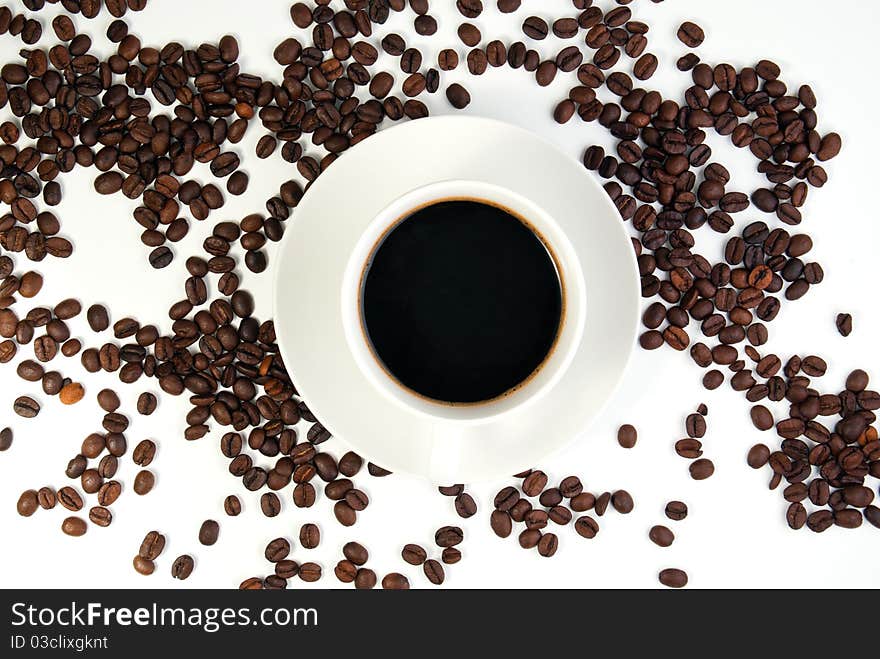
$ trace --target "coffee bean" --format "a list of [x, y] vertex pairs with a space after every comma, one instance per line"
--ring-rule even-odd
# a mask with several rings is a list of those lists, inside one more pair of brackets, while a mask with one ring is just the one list
[[134, 492], [139, 495], [144, 495], [148, 493], [153, 489], [155, 482], [155, 476], [150, 470], [140, 470], [135, 477], [133, 488]]
[[672, 568], [668, 568], [661, 571], [658, 576], [660, 583], [669, 588], [682, 588], [686, 586], [688, 582], [688, 575], [683, 570]]
[[176, 558], [172, 564], [171, 571], [172, 578], [181, 580], [185, 580], [192, 574], [194, 567], [194, 561], [191, 556], [184, 554]]
[[142, 575], [147, 576], [152, 574], [155, 570], [155, 563], [151, 560], [138, 555], [134, 557], [132, 563], [135, 571]]
[[92, 305], [87, 311], [87, 317], [88, 323], [91, 329], [96, 332], [101, 332], [107, 329], [110, 325], [109, 316], [106, 308], [101, 305]]
[[767, 408], [762, 405], [756, 405], [752, 407], [750, 412], [752, 421], [756, 428], [763, 431], [773, 428], [775, 424], [772, 414]]
[[402, 557], [404, 561], [412, 565], [420, 565], [424, 563], [427, 558], [427, 553], [421, 546], [413, 544], [406, 544], [402, 551]]
[[334, 514], [338, 522], [344, 526], [353, 526], [357, 520], [357, 512], [345, 501], [337, 501], [334, 507]]
[[591, 516], [581, 516], [575, 522], [575, 530], [580, 536], [589, 539], [591, 539], [595, 537], [599, 531], [599, 525]]
[[538, 496], [544, 489], [548, 482], [548, 478], [545, 473], [539, 470], [534, 470], [523, 480], [522, 489], [525, 494], [530, 497]]
[[626, 490], [618, 490], [612, 494], [611, 503], [617, 512], [624, 514], [632, 512], [634, 505], [632, 497]]
[[691, 414], [686, 418], [685, 427], [688, 436], [694, 438], [700, 438], [704, 437], [707, 429], [704, 415], [698, 413], [694, 414]]
[[712, 476], [714, 472], [714, 465], [711, 460], [705, 458], [701, 458], [692, 462], [689, 468], [691, 476], [694, 480], [704, 480]]
[[0, 430], [0, 451], [4, 451], [8, 450], [11, 446], [13, 441], [13, 431], [7, 427]]
[[702, 28], [694, 23], [686, 21], [679, 27], [677, 35], [680, 41], [688, 47], [693, 48], [700, 46], [703, 42], [705, 38], [705, 34]]
[[563, 498], [559, 488], [550, 488], [541, 493], [539, 500], [541, 505], [549, 508], [557, 505], [562, 502]]
[[528, 37], [534, 40], [542, 40], [546, 38], [550, 30], [548, 24], [542, 19], [536, 16], [530, 16], [523, 21], [522, 28], [523, 33]]
[[843, 337], [847, 337], [851, 334], [853, 327], [853, 323], [851, 314], [845, 313], [840, 313], [836, 319], [836, 326], [838, 331]]
[[575, 476], [569, 476], [562, 480], [558, 488], [561, 494], [564, 498], [571, 499], [582, 493], [583, 489], [583, 485], [579, 478]]
[[747, 458], [747, 462], [750, 467], [754, 469], [759, 469], [766, 465], [769, 459], [771, 453], [769, 448], [762, 444], [757, 444], [750, 449]]
[[596, 498], [595, 503], [594, 509], [597, 515], [601, 517], [605, 514], [607, 508], [611, 501], [611, 496], [612, 496], [610, 492], [603, 492], [600, 496]]
[[690, 438], [678, 440], [675, 445], [675, 452], [681, 457], [692, 460], [701, 457], [703, 453], [702, 448], [702, 443], [698, 440]]
[[583, 492], [570, 499], [569, 506], [574, 512], [585, 512], [592, 509], [595, 505], [596, 499], [594, 495], [588, 492]]
[[549, 533], [542, 535], [537, 545], [539, 554], [544, 557], [551, 557], [556, 553], [558, 546], [558, 539], [556, 535], [552, 533]]
[[377, 582], [377, 577], [374, 571], [367, 568], [359, 568], [355, 577], [355, 585], [356, 589], [371, 589], [375, 587]]
[[358, 566], [362, 566], [367, 562], [369, 555], [366, 549], [360, 544], [356, 542], [348, 542], [343, 547], [343, 554], [346, 559]]
[[63, 521], [61, 526], [62, 532], [69, 536], [78, 537], [84, 535], [87, 531], [87, 523], [82, 518], [76, 517], [68, 517]]
[[41, 408], [39, 404], [32, 398], [25, 396], [21, 396], [16, 399], [13, 404], [13, 409], [15, 413], [24, 418], [35, 418], [39, 413]]
[[320, 543], [320, 529], [314, 524], [309, 523], [301, 526], [299, 535], [300, 543], [305, 549], [315, 549]]
[[463, 518], [468, 518], [474, 515], [477, 511], [477, 505], [473, 498], [468, 493], [463, 493], [455, 498], [455, 508], [458, 515]]
[[147, 392], [143, 392], [139, 397], [137, 401], [137, 410], [139, 414], [147, 416], [151, 415], [156, 409], [158, 404], [158, 400], [154, 394]]
[[490, 520], [491, 528], [496, 535], [502, 538], [508, 537], [512, 531], [512, 521], [510, 516], [506, 511], [496, 510], [491, 513]]
[[71, 511], [76, 512], [82, 509], [83, 505], [82, 499], [78, 492], [69, 486], [65, 486], [58, 490], [56, 497], [59, 503], [65, 508]]
[[144, 467], [148, 466], [154, 459], [156, 450], [156, 446], [154, 442], [150, 440], [143, 440], [137, 444], [133, 451], [132, 456], [133, 462], [139, 466]]
[[407, 590], [411, 587], [408, 580], [404, 575], [398, 573], [388, 573], [382, 580], [382, 588], [386, 590]]
[[35, 513], [39, 506], [37, 490], [27, 490], [21, 494], [18, 500], [17, 507], [18, 514], [25, 517], [29, 517]]
[[435, 541], [438, 546], [443, 548], [458, 545], [463, 541], [463, 532], [460, 527], [450, 526], [444, 526], [437, 530], [435, 534]]
[[117, 394], [113, 390], [105, 389], [98, 393], [97, 398], [98, 404], [105, 412], [110, 413], [114, 412], [119, 408], [121, 403]]
[[665, 508], [665, 513], [668, 518], [674, 521], [680, 521], [686, 518], [689, 509], [685, 503], [678, 501], [669, 501]]
[[445, 573], [441, 563], [433, 559], [429, 559], [423, 563], [423, 570], [426, 577], [433, 585], [441, 585], [445, 579]]
[[629, 424], [625, 424], [619, 428], [617, 438], [619, 445], [625, 448], [630, 449], [634, 447], [637, 441], [637, 432], [635, 427]]
[[202, 524], [199, 530], [198, 536], [200, 544], [207, 546], [212, 546], [218, 541], [220, 526], [215, 520], [205, 520]]
[[670, 547], [674, 540], [674, 535], [672, 531], [666, 527], [661, 525], [654, 525], [649, 532], [649, 539], [655, 544], [661, 547]]
[[281, 511], [281, 502], [277, 495], [273, 492], [261, 494], [260, 502], [261, 510], [264, 516], [269, 517], [276, 517]]

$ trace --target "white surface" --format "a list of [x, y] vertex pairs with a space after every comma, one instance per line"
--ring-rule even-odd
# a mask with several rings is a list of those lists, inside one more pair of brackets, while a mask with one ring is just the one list
[[[707, 393], [699, 386], [700, 371], [684, 354], [638, 352], [616, 400], [582, 441], [541, 466], [555, 479], [577, 472], [593, 492], [624, 487], [635, 497], [636, 509], [628, 518], [608, 513], [596, 540], [584, 541], [570, 529], [560, 535], [560, 550], [551, 561], [520, 549], [514, 538], [496, 539], [488, 529], [486, 501], [507, 481], [473, 491], [482, 504], [480, 514], [460, 524], [465, 530], [464, 561], [448, 570], [448, 587], [654, 587], [659, 568], [682, 567], [689, 571], [691, 587], [880, 586], [880, 568], [868, 558], [880, 550], [880, 532], [865, 525], [857, 531], [791, 532], [784, 523], [785, 501], [766, 489], [769, 471], [753, 472], [745, 465], [745, 451], [757, 441], [774, 442], [751, 427], [744, 398], [726, 388]], [[181, 439], [187, 402], [164, 397], [156, 414], [147, 420], [133, 414], [129, 442], [152, 436], [159, 444], [156, 490], [144, 499], [130, 493], [133, 465], [125, 459], [119, 475], [127, 487], [110, 529], [92, 528], [84, 538], [68, 539], [58, 530], [65, 513], [60, 509], [19, 519], [13, 506], [21, 489], [65, 483], [63, 469], [85, 435], [99, 427], [96, 391], [116, 380], [109, 376], [86, 378], [87, 399], [71, 410], [44, 399], [43, 413], [32, 422], [11, 418], [16, 431], [13, 448], [0, 456], [0, 515], [3, 531], [0, 584], [7, 586], [211, 587], [236, 585], [246, 577], [269, 572], [261, 554], [267, 540], [283, 535], [295, 540], [299, 524], [312, 520], [322, 527], [322, 546], [316, 550], [293, 549], [295, 559], [319, 561], [330, 574], [345, 540], [359, 539], [371, 550], [370, 565], [380, 574], [399, 569], [418, 586], [427, 584], [419, 570], [403, 564], [398, 553], [405, 541], [430, 546], [434, 530], [443, 523], [459, 524], [451, 502], [417, 479], [359, 479], [373, 503], [351, 530], [334, 523], [326, 500], [309, 511], [295, 510], [286, 496], [284, 513], [276, 519], [262, 518], [256, 498], [228, 475], [214, 435], [193, 444]], [[679, 0], [655, 4], [642, 0], [630, 6], [651, 26], [650, 49], [663, 60], [654, 87], [682, 91], [689, 80], [673, 68], [684, 49], [673, 36], [682, 19], [694, 19], [707, 29], [708, 40], [698, 51], [708, 61], [744, 65], [764, 56], [778, 60], [790, 85], [810, 82], [819, 96], [820, 129], [843, 134], [844, 152], [828, 166], [832, 181], [823, 190], [811, 191], [803, 226], [815, 239], [814, 257], [826, 267], [827, 279], [802, 301], [786, 306], [772, 326], [767, 352], [824, 354], [832, 364], [821, 385], [836, 391], [851, 368], [866, 367], [877, 377], [879, 313], [873, 286], [880, 222], [864, 191], [875, 190], [876, 135], [874, 109], [880, 101], [866, 65], [875, 54], [872, 39], [851, 39], [846, 29], [828, 29], [828, 4], [817, 0], [742, 0], [732, 7], [728, 3]], [[63, 178], [65, 199], [57, 211], [77, 250], [68, 262], [39, 264], [48, 282], [37, 303], [53, 304], [75, 288], [86, 302], [104, 301], [122, 315], [162, 320], [171, 300], [182, 298], [183, 257], [162, 273], [150, 270], [131, 215], [134, 202], [96, 197], [91, 188], [95, 170]], [[294, 32], [288, 16], [289, 1], [259, 2], [260, 11], [242, 11], [240, 2], [151, 0], [148, 9], [127, 19], [146, 44], [180, 39], [192, 46], [231, 31], [241, 39], [243, 70], [278, 72], [270, 56], [275, 43]], [[612, 144], [604, 129], [575, 122], [558, 128], [550, 117], [555, 100], [564, 95], [574, 76], [560, 76], [551, 88], [541, 90], [522, 73], [499, 68], [474, 81], [460, 69], [443, 81], [465, 80], [474, 100], [466, 113], [528, 125], [577, 158], [588, 143]], [[277, 155], [261, 165], [251, 154], [261, 131], [255, 123], [237, 149], [253, 179], [247, 196], [229, 199], [218, 217], [233, 220], [257, 209], [293, 171]], [[688, 479], [686, 462], [674, 454], [671, 444], [682, 436], [684, 416], [704, 400], [711, 407], [705, 449], [716, 464], [716, 476], [701, 484]], [[645, 537], [651, 525], [664, 522], [663, 505], [669, 498], [687, 500], [692, 513], [684, 523], [668, 523], [678, 537], [671, 548], [658, 549]], [[156, 527], [168, 536], [155, 576], [142, 578], [129, 565], [145, 532]], [[752, 157], [724, 146], [717, 157], [732, 166], [741, 191], [760, 183]], [[524, 12], [512, 17], [491, 10], [475, 21], [487, 35], [514, 40]], [[448, 2], [433, 1], [443, 37], [413, 39], [414, 45], [452, 44], [459, 19]], [[2, 368], [0, 409], [9, 410], [14, 396], [39, 389], [18, 381], [10, 364]], [[174, 556], [191, 551], [198, 562], [190, 581], [175, 585], [168, 573]], [[258, 293], [258, 314], [269, 314], [271, 277], [245, 274], [244, 285]], [[212, 549], [199, 547], [196, 536], [200, 522], [209, 516], [221, 521], [220, 541]], [[859, 2], [858, 31], [870, 34], [880, 26], [880, 6]], [[640, 434], [638, 446], [629, 452], [615, 444], [616, 427], [634, 422]], [[236, 520], [223, 517], [222, 498], [233, 491], [243, 497], [246, 512]], [[847, 340], [836, 335], [833, 318], [840, 310], [853, 312], [856, 330]], [[209, 227], [202, 222], [178, 248], [178, 253], [197, 253]], [[118, 388], [130, 414], [139, 391], [157, 388], [153, 382]], [[100, 43], [109, 19], [105, 13], [96, 21], [74, 20]], [[22, 44], [5, 35], [0, 38], [1, 61], [11, 61]], [[61, 359], [56, 367], [81, 378], [78, 361]], [[700, 231], [700, 250], [711, 257], [721, 253]], [[435, 114], [450, 111], [439, 93], [428, 101]], [[294, 587], [337, 586], [333, 576], [313, 585], [292, 581]], [[412, 18], [395, 17], [388, 27], [402, 31]], [[548, 56], [559, 45], [550, 39], [538, 46]], [[737, 218], [740, 225], [759, 216], [752, 210]], [[83, 318], [74, 325], [75, 336], [85, 330]], [[46, 34], [50, 33], [48, 12], [41, 14]], [[551, 6], [568, 9], [568, 1], [555, 0]], [[310, 283], [289, 282], [295, 292]], [[726, 141], [712, 137], [713, 148]]]
[[[640, 308], [638, 277], [632, 245], [608, 197], [579, 164], [527, 131], [500, 122], [462, 117], [442, 117], [409, 122], [365, 141], [320, 177], [297, 208], [297, 217], [280, 246], [275, 297], [277, 337], [286, 363], [291, 365], [295, 384], [324, 426], [388, 469], [424, 476], [438, 483], [478, 483], [516, 473], [572, 441], [605, 404], [619, 382], [633, 346]], [[526, 217], [554, 250], [565, 284], [565, 315], [557, 346], [532, 380], [502, 399], [481, 405], [455, 407], [421, 399], [394, 383], [377, 363], [364, 339], [358, 307], [363, 269], [375, 244], [396, 219], [428, 202], [455, 196], [487, 199]], [[393, 178], [359, 177], [384, 159], [399, 164]], [[315, 282], [292, 298], [285, 284], [308, 277]], [[585, 221], [583, 208], [597, 209]], [[311, 322], [296, 322], [303, 313]]]

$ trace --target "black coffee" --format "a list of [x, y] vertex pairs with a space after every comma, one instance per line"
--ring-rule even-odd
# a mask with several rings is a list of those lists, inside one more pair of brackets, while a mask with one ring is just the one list
[[362, 311], [366, 332], [376, 354], [389, 373], [404, 386], [425, 397], [451, 403], [473, 403], [495, 399], [524, 382], [540, 367], [555, 343], [562, 317], [562, 287], [555, 263], [542, 240], [523, 221], [502, 208], [473, 200], [439, 201], [413, 212], [392, 229], [378, 246], [364, 275]]

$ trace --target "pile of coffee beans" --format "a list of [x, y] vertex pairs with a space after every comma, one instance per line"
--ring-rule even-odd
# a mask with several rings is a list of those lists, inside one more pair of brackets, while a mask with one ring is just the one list
[[[241, 286], [244, 271], [261, 274], [268, 266], [265, 244], [279, 240], [305, 189], [343, 152], [389, 123], [429, 115], [419, 96], [440, 91], [444, 73], [464, 65], [474, 77], [502, 66], [527, 72], [543, 88], [564, 75], [572, 80], [567, 97], [554, 100], [554, 120], [599, 123], [617, 141], [613, 153], [586, 144], [582, 163], [597, 174], [632, 233], [646, 305], [640, 346], [687, 351], [703, 369], [706, 389], [728, 384], [748, 398], [756, 427], [779, 434], [779, 449], [752, 448], [748, 464], [772, 468], [771, 488], [787, 480], [788, 524], [818, 530], [880, 523], [867, 478], [880, 476], [880, 445], [874, 425], [880, 396], [867, 388], [868, 374], [856, 370], [836, 395], [818, 392], [811, 380], [825, 373], [825, 361], [816, 356], [782, 358], [759, 352], [782, 305], [802, 298], [825, 278], [822, 266], [809, 260], [813, 240], [798, 230], [809, 191], [829, 180], [823, 164], [842, 150], [840, 135], [820, 132], [816, 96], [807, 84], [790, 90], [777, 63], [764, 59], [749, 67], [704, 63], [696, 51], [706, 36], [691, 20], [681, 24], [677, 37], [688, 49], [675, 64], [693, 80], [681, 99], [644, 87], [661, 63], [648, 49], [650, 29], [627, 0], [575, 0], [553, 20], [524, 14], [521, 40], [509, 43], [483, 35], [473, 20], [496, 9], [478, 0], [457, 0], [459, 43], [438, 44], [436, 63], [384, 26], [393, 12], [411, 14], [414, 34], [427, 38], [439, 32], [428, 0], [360, 0], [295, 2], [289, 12], [296, 33], [273, 48], [280, 75], [271, 79], [241, 70], [235, 37], [197, 45], [144, 44], [122, 17], [144, 8], [146, 0], [61, 0], [65, 12], [93, 19], [104, 8], [115, 17], [105, 34], [116, 50], [106, 59], [92, 53], [92, 39], [65, 13], [52, 20], [55, 46], [20, 50], [21, 59], [0, 66], [0, 105], [14, 116], [0, 125], [0, 203], [8, 207], [0, 222], [0, 364], [14, 361], [27, 348], [34, 354], [17, 364], [18, 376], [67, 405], [82, 400], [86, 387], [47, 367], [57, 356], [78, 357], [88, 373], [115, 372], [123, 384], [154, 380], [166, 395], [190, 397], [184, 440], [196, 442], [221, 427], [220, 450], [247, 490], [264, 491], [260, 510], [275, 516], [286, 497], [299, 509], [314, 506], [322, 491], [340, 525], [352, 527], [371, 502], [356, 482], [365, 461], [351, 451], [338, 458], [326, 449], [330, 434], [298, 394], [278, 351], [273, 321], [255, 318], [253, 297]], [[74, 248], [51, 209], [63, 199], [62, 176], [79, 167], [96, 167], [95, 193], [137, 200], [133, 216], [151, 267], [164, 269], [178, 256], [173, 246], [188, 234], [191, 221], [213, 223], [201, 253], [188, 255], [180, 300], [169, 300], [170, 335], [134, 318], [114, 319], [104, 306], [72, 299], [25, 310], [22, 306], [42, 290], [43, 276], [23, 264], [70, 257]], [[537, 470], [520, 473], [521, 486], [502, 489], [491, 514], [492, 529], [504, 538], [521, 522], [520, 544], [552, 557], [559, 539], [545, 527], [568, 524], [577, 513], [632, 510], [632, 498], [624, 490], [593, 495], [573, 476], [548, 489], [548, 476]], [[87, 518], [98, 527], [110, 524], [117, 462], [127, 453], [127, 418], [117, 412], [118, 397], [102, 391], [103, 432], [87, 438], [66, 471], [97, 504]], [[279, 151], [302, 177], [286, 181], [260, 211], [234, 221], [216, 219], [226, 196], [244, 194], [249, 180], [235, 147], [249, 129], [263, 131], [255, 150], [260, 159]], [[737, 188], [705, 140], [710, 129], [753, 155], [767, 185], [747, 193]], [[321, 578], [321, 566], [288, 560], [282, 547], [272, 552], [275, 575], [247, 579], [241, 588], [284, 587], [294, 575], [308, 582]], [[713, 475], [715, 465], [701, 454], [706, 410], [687, 419], [687, 437], [674, 446], [698, 481]], [[67, 486], [22, 493], [17, 510], [25, 516], [58, 503], [77, 513], [85, 504], [79, 491]], [[351, 543], [335, 574], [360, 588], [377, 584], [362, 546]], [[41, 22], [0, 6], [0, 31], [35, 45], [44, 32]], [[155, 443], [146, 439], [135, 447], [133, 491], [142, 496], [153, 489]], [[704, 230], [730, 235], [722, 256], [712, 259], [695, 251], [695, 233]], [[459, 485], [441, 488], [463, 519], [476, 514], [478, 503]], [[29, 392], [16, 398], [12, 411], [26, 420], [39, 414], [43, 404]], [[437, 536], [446, 564], [459, 560], [454, 526]], [[66, 322], [84, 311], [92, 335], [87, 345], [72, 336]], [[465, 108], [472, 98], [464, 84], [444, 87], [451, 109]], [[571, 43], [547, 60], [532, 47], [550, 35]], [[578, 535], [593, 539], [600, 529], [594, 517], [583, 514], [573, 522]], [[84, 518], [70, 517], [61, 526], [67, 535], [83, 535], [89, 527]], [[677, 588], [688, 582], [683, 571], [662, 571], [660, 583]], [[176, 578], [189, 576], [195, 561], [184, 554], [171, 567]], [[217, 541], [220, 525], [206, 522], [198, 534], [203, 545]], [[152, 572], [154, 557], [142, 548], [133, 564], [140, 573]], [[150, 415], [159, 401], [147, 391], [137, 401], [138, 414]], [[196, 163], [207, 164], [216, 182], [201, 183], [190, 175]], [[789, 402], [788, 416], [777, 421], [762, 401]], [[619, 445], [632, 449], [638, 437], [634, 426], [622, 426]], [[394, 572], [381, 579], [384, 588], [408, 588], [407, 578]], [[669, 502], [665, 513], [673, 520], [688, 514], [683, 502]], [[844, 337], [852, 331], [852, 317], [841, 313], [835, 324]], [[231, 494], [223, 504], [228, 516], [241, 513], [239, 498]], [[424, 571], [433, 584], [445, 577], [436, 560]], [[520, 1], [497, 0], [499, 13], [519, 12]], [[400, 73], [379, 66], [380, 54], [396, 59]], [[12, 431], [0, 431], [0, 451], [11, 448]], [[368, 463], [369, 476], [388, 476], [389, 471]], [[650, 535], [660, 545], [672, 536], [661, 529]], [[753, 218], [740, 229], [733, 217], [749, 212]], [[45, 0], [26, 0], [30, 12], [42, 10]]]
[[[602, 493], [598, 495], [585, 491], [581, 479], [576, 476], [565, 477], [555, 486], [550, 486], [548, 475], [540, 470], [528, 470], [514, 476], [521, 479], [520, 487], [510, 485], [500, 490], [495, 496], [494, 503], [495, 508], [490, 517], [491, 528], [498, 537], [507, 538], [514, 530], [513, 523], [523, 524], [524, 528], [518, 535], [519, 544], [524, 549], [537, 549], [540, 556], [551, 557], [556, 553], [558, 546], [558, 537], [555, 533], [545, 530], [551, 521], [559, 527], [565, 527], [574, 519], [574, 529], [582, 538], [593, 539], [599, 533], [599, 524], [593, 516], [580, 514], [591, 511], [598, 517], [603, 516], [610, 505], [619, 514], [629, 514], [634, 508], [633, 497], [625, 490]], [[530, 500], [537, 499], [537, 508]]]

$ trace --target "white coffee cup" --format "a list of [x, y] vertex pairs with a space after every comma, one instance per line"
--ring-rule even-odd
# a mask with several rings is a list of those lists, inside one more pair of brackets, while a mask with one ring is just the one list
[[[358, 367], [377, 391], [397, 405], [439, 421], [467, 424], [483, 422], [519, 411], [537, 401], [556, 385], [569, 367], [583, 334], [586, 315], [586, 295], [583, 284], [583, 273], [576, 252], [557, 223], [548, 213], [520, 194], [500, 186], [474, 180], [446, 180], [419, 187], [397, 198], [380, 212], [362, 234], [350, 256], [344, 275], [340, 299], [342, 317], [347, 344]], [[456, 404], [430, 400], [410, 390], [396, 380], [385, 368], [372, 348], [363, 322], [362, 307], [363, 278], [373, 255], [385, 236], [398, 224], [415, 211], [430, 204], [451, 199], [485, 202], [504, 208], [527, 224], [544, 243], [553, 259], [560, 277], [562, 292], [562, 316], [556, 341], [544, 361], [527, 380], [503, 395], [490, 401], [472, 404]]]

